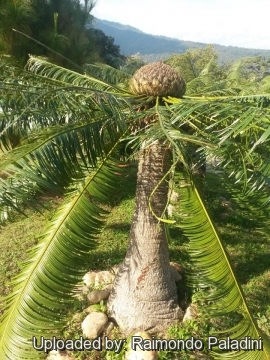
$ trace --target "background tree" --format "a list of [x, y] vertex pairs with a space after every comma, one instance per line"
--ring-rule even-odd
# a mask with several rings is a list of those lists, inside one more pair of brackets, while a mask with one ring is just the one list
[[260, 56], [255, 57], [246, 57], [234, 62], [228, 69], [228, 74], [227, 78], [236, 84], [236, 85], [241, 84], [247, 84], [245, 85], [260, 83], [264, 78], [266, 83], [268, 81], [267, 77], [269, 77], [270, 73], [270, 59]]
[[[40, 0], [1, 0], [0, 49], [7, 54], [13, 55], [19, 61], [24, 65], [27, 60], [29, 54], [35, 54], [49, 57], [52, 61], [71, 68], [71, 63], [62, 57], [49, 50], [49, 48], [59, 53], [75, 63], [79, 66], [89, 62], [99, 61], [112, 64], [111, 58], [120, 57], [120, 48], [113, 43], [113, 39], [107, 36], [100, 30], [93, 29], [91, 12], [95, 4], [95, 1], [85, 1], [83, 5], [79, 0], [65, 0], [67, 1], [55, 0], [46, 1]], [[20, 31], [46, 45], [45, 47], [12, 30], [13, 28]]]
[[180, 72], [185, 81], [188, 82], [194, 79], [199, 76], [200, 72], [204, 69], [209, 65], [211, 60], [211, 74], [217, 79], [221, 79], [225, 75], [221, 67], [218, 63], [218, 54], [212, 45], [207, 45], [205, 48], [192, 50], [193, 49], [189, 49], [183, 54], [174, 54], [164, 61], [167, 65], [168, 64]]
[[[191, 94], [195, 82], [181, 99], [182, 91], [177, 94], [144, 92], [136, 94], [123, 85], [130, 75], [109, 67], [95, 65], [91, 68], [96, 75], [99, 67], [99, 77], [79, 74], [31, 56], [25, 71], [2, 59], [0, 71], [2, 86], [0, 97], [2, 111], [0, 141], [5, 154], [1, 158], [1, 170], [5, 172], [7, 178], [1, 182], [0, 201], [2, 218], [6, 218], [11, 209], [20, 209], [22, 204], [36, 203], [34, 198], [37, 192], [47, 190], [66, 193], [66, 200], [35, 248], [31, 251], [29, 260], [25, 265], [22, 273], [14, 281], [14, 291], [5, 301], [5, 312], [1, 324], [0, 352], [3, 358], [35, 358], [37, 355], [29, 342], [29, 334], [43, 335], [47, 337], [51, 330], [55, 336], [66, 320], [65, 310], [73, 303], [72, 290], [85, 272], [89, 252], [93, 247], [106, 215], [101, 203], [109, 198], [111, 193], [118, 185], [120, 169], [117, 165], [120, 161], [112, 157], [122, 140], [128, 137], [137, 142], [140, 157], [136, 200], [142, 213], [155, 224], [160, 226], [162, 236], [161, 245], [165, 242], [164, 231], [170, 222], [165, 215], [165, 200], [167, 180], [171, 174], [173, 189], [179, 193], [181, 201], [173, 219], [190, 241], [190, 255], [192, 263], [192, 272], [188, 282], [195, 288], [203, 288], [209, 316], [222, 319], [233, 314], [234, 324], [219, 329], [223, 335], [238, 339], [247, 336], [256, 339], [261, 333], [247, 306], [246, 300], [236, 279], [225, 249], [217, 233], [205, 206], [199, 183], [192, 171], [198, 160], [190, 150], [190, 145], [196, 144], [202, 159], [207, 154], [219, 157], [222, 168], [236, 178], [246, 191], [257, 195], [260, 188], [265, 199], [269, 200], [266, 184], [269, 178], [269, 109], [263, 101], [269, 99], [269, 95], [264, 93], [241, 95], [241, 89], [225, 89], [224, 82], [215, 82], [209, 87], [209, 68], [196, 83], [196, 97]], [[129, 266], [130, 252], [120, 272], [126, 274], [127, 287], [132, 282], [140, 287], [137, 301], [145, 301], [146, 306], [159, 300], [173, 312], [175, 303], [172, 278], [168, 270], [168, 259], [146, 258]], [[147, 239], [148, 225], [144, 227], [144, 220], [135, 212], [132, 228], [136, 233], [141, 223], [142, 232], [137, 239], [146, 237], [151, 256], [157, 238]], [[137, 77], [142, 88], [151, 86], [160, 89], [167, 76], [159, 76], [154, 72], [154, 77]], [[155, 292], [151, 292], [146, 301], [147, 285], [151, 283], [166, 289], [166, 276], [168, 281], [167, 297], [157, 299]], [[23, 138], [21, 145], [11, 150], [10, 131], [13, 127]], [[266, 337], [263, 352], [248, 353], [251, 359], [269, 359]], [[144, 313], [143, 326], [153, 325], [153, 315]], [[169, 318], [165, 312], [164, 317], [156, 318], [158, 328], [162, 323], [169, 324]], [[143, 169], [155, 170], [155, 176], [144, 178]], [[154, 271], [159, 262], [158, 271], [163, 274], [160, 285]], [[239, 351], [233, 354], [236, 359], [245, 358], [246, 352]], [[113, 79], [112, 74], [123, 82], [101, 80], [101, 74], [106, 78]], [[145, 248], [138, 241], [137, 251], [142, 257]], [[220, 358], [231, 358], [232, 352], [216, 355]], [[143, 203], [140, 198], [143, 188], [147, 188]], [[174, 84], [178, 76], [166, 79]], [[136, 247], [131, 244], [131, 254], [135, 255]], [[133, 313], [130, 322], [134, 322], [138, 314]], [[136, 269], [138, 277], [134, 278], [131, 269]], [[121, 324], [121, 314], [117, 314], [116, 320]], [[207, 77], [207, 91], [202, 87]], [[172, 154], [172, 162], [167, 154], [168, 148]], [[123, 329], [129, 331], [127, 324], [123, 321]], [[159, 192], [163, 201], [159, 201]], [[117, 293], [117, 278], [115, 288]]]
[[31, 32], [30, 25], [31, 27], [31, 22], [35, 21], [36, 15], [32, 6], [31, 1], [13, 0], [0, 0], [0, 15], [1, 19], [0, 26], [0, 51], [5, 53], [14, 55], [17, 59], [25, 59], [25, 53], [30, 50], [29, 41], [25, 38], [19, 38], [12, 30], [12, 28], [17, 28], [17, 30], [30, 34]]

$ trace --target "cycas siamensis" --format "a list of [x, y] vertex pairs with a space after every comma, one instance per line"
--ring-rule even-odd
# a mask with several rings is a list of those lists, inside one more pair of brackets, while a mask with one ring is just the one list
[[[161, 139], [159, 132], [154, 129], [153, 138], [147, 134], [147, 140], [142, 142], [138, 157], [137, 183], [134, 213], [130, 233], [130, 242], [124, 261], [119, 268], [110, 297], [107, 304], [110, 315], [126, 333], [131, 333], [136, 330], [149, 328], [152, 332], [164, 330], [173, 323], [182, 319], [183, 312], [179, 305], [176, 286], [169, 260], [169, 252], [165, 225], [159, 220], [164, 215], [168, 200], [169, 186], [169, 175], [172, 164], [172, 147], [163, 135]], [[168, 65], [158, 62], [141, 67], [134, 75], [130, 81], [131, 91], [137, 95], [144, 95], [149, 96], [145, 103], [140, 106], [139, 110], [145, 110], [139, 122], [135, 125], [134, 132], [139, 128], [145, 129], [148, 124], [150, 129], [153, 123], [158, 122], [159, 116], [158, 106], [154, 108], [156, 101], [159, 105], [163, 105], [163, 97], [182, 97], [185, 91], [185, 82], [179, 74]], [[148, 146], [148, 139], [152, 142]]]

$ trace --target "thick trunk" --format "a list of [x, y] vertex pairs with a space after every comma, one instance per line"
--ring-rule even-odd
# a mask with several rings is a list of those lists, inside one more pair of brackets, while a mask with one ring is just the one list
[[[178, 305], [176, 287], [173, 274], [169, 262], [168, 246], [164, 226], [152, 214], [148, 204], [150, 195], [154, 189], [169, 169], [171, 161], [171, 151], [159, 143], [156, 143], [147, 149], [142, 151], [140, 155], [137, 183], [135, 210], [131, 230], [129, 247], [124, 262], [120, 267], [116, 277], [111, 295], [108, 302], [108, 309], [110, 314], [117, 322], [121, 329], [129, 333], [135, 330], [143, 330], [162, 331], [171, 324], [182, 318], [182, 312]], [[167, 181], [163, 181], [156, 190], [151, 200], [151, 205], [157, 216], [161, 216], [167, 203], [168, 185]]]

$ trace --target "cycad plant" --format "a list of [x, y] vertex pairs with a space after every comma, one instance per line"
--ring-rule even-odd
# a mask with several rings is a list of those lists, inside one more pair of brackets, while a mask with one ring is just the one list
[[[189, 240], [189, 251], [193, 267], [188, 281], [193, 287], [204, 289], [207, 312], [211, 318], [233, 315], [238, 320], [232, 327], [220, 329], [219, 338], [243, 339], [246, 335], [256, 340], [263, 336], [264, 346], [262, 351], [212, 352], [214, 358], [257, 359], [270, 359], [268, 339], [262, 334], [249, 310], [242, 290], [236, 279], [225, 249], [207, 211], [196, 176], [196, 169], [205, 162], [205, 157], [216, 156], [222, 169], [242, 185], [244, 195], [256, 194], [267, 202], [267, 187], [269, 176], [269, 93], [259, 92], [264, 87], [257, 87], [255, 93], [244, 93], [244, 89], [234, 83], [230, 86], [230, 79], [215, 82], [211, 75], [211, 65], [207, 67], [200, 76], [189, 83], [185, 94], [185, 84], [180, 75], [167, 65], [160, 62], [144, 66], [133, 76], [101, 64], [87, 67], [89, 74], [82, 74], [54, 65], [41, 58], [30, 57], [26, 68], [22, 70], [8, 58], [2, 57], [0, 71], [1, 84], [0, 101], [1, 110], [0, 141], [3, 153], [0, 159], [1, 183], [0, 198], [2, 222], [8, 217], [11, 211], [22, 211], [23, 206], [38, 206], [35, 196], [47, 190], [65, 194], [66, 199], [38, 243], [29, 253], [29, 260], [25, 263], [21, 273], [13, 282], [14, 290], [4, 301], [5, 310], [0, 327], [0, 347], [1, 359], [34, 359], [42, 356], [32, 348], [31, 337], [58, 335], [66, 319], [66, 309], [73, 303], [73, 290], [89, 266], [88, 257], [95, 244], [95, 240], [106, 219], [107, 214], [102, 205], [117, 188], [123, 171], [116, 152], [123, 141], [128, 139], [138, 157], [136, 201], [127, 254], [117, 274], [108, 304], [109, 313], [126, 333], [139, 329], [159, 331], [182, 319], [184, 311], [178, 306], [176, 286], [169, 262], [167, 235], [171, 221], [180, 228]], [[179, 207], [176, 203], [173, 219], [167, 219], [168, 194], [173, 190], [179, 194]]]

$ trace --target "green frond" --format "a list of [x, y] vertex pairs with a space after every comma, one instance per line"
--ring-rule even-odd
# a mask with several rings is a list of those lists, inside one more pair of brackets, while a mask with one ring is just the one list
[[[14, 97], [14, 103], [12, 97], [7, 97], [1, 101], [1, 105], [3, 113], [0, 120], [0, 144], [3, 146], [12, 140], [12, 135], [17, 133], [22, 137], [26, 136], [30, 133], [41, 129], [59, 124], [63, 124], [72, 123], [80, 121], [94, 121], [98, 118], [123, 118], [132, 113], [132, 107], [123, 99], [119, 99], [110, 94], [89, 92], [87, 89], [60, 88], [52, 89], [43, 89], [38, 92], [27, 92], [26, 97], [23, 89], [18, 97], [16, 97], [16, 89], [10, 89], [6, 89], [11, 92]], [[31, 83], [28, 88], [31, 89]]]
[[63, 67], [52, 64], [44, 59], [32, 56], [30, 56], [27, 65], [27, 69], [31, 72], [39, 75], [43, 77], [53, 79], [60, 83], [63, 85], [69, 86], [73, 85], [77, 87], [81, 87], [88, 88], [94, 90], [123, 94], [127, 93], [120, 88], [96, 77], [84, 74], [80, 74], [74, 71], [63, 68]]
[[116, 163], [105, 159], [100, 165], [81, 181], [76, 183], [76, 190], [71, 193], [49, 225], [45, 234], [41, 236], [39, 243], [29, 252], [30, 258], [24, 266], [22, 272], [12, 283], [14, 287], [13, 293], [3, 299], [5, 311], [0, 327], [0, 346], [1, 360], [12, 359], [37, 359], [41, 354], [34, 350], [31, 342], [34, 335], [37, 339], [41, 336], [48, 337], [57, 335], [67, 319], [66, 310], [74, 303], [73, 292], [74, 286], [81, 280], [89, 265], [89, 252], [95, 247], [95, 240], [103, 224], [106, 213], [98, 203], [109, 199], [110, 195], [117, 187], [121, 170]]
[[260, 198], [264, 198], [264, 204], [268, 203], [270, 200], [268, 188], [270, 180], [270, 167], [269, 154], [270, 150], [267, 144], [252, 151], [252, 154], [249, 154], [252, 144], [248, 145], [244, 140], [242, 143], [241, 138], [228, 141], [215, 149], [216, 150], [208, 149], [208, 157], [218, 159], [218, 163], [217, 170], [222, 170], [228, 177], [232, 177], [236, 183], [240, 184], [242, 191], [242, 195], [246, 197], [253, 195], [259, 196]]
[[114, 85], [122, 84], [131, 78], [131, 75], [121, 70], [112, 67], [106, 64], [98, 63], [94, 63], [96, 64], [86, 64], [85, 66], [86, 74], [90, 73], [90, 75]]
[[216, 58], [214, 55], [202, 70], [200, 73], [200, 77], [201, 76], [207, 75], [212, 73], [216, 66], [215, 60], [216, 62]]
[[207, 314], [210, 319], [223, 318], [230, 316], [233, 318], [238, 317], [234, 325], [217, 329], [215, 335], [220, 339], [228, 336], [232, 339], [242, 339], [249, 335], [253, 339], [258, 339], [263, 338], [263, 351], [254, 351], [250, 352], [242, 351], [232, 351], [229, 353], [219, 353], [217, 349], [210, 354], [217, 359], [258, 359], [265, 360], [270, 359], [270, 344], [269, 339], [265, 337], [259, 329], [248, 307], [242, 290], [236, 278], [225, 248], [213, 224], [200, 196], [195, 184], [187, 177], [182, 174], [176, 176], [175, 181], [178, 185], [173, 189], [179, 193], [179, 197], [181, 204], [181, 214], [176, 206], [175, 218], [179, 227], [183, 230], [184, 235], [189, 239], [189, 246], [188, 251], [190, 255], [192, 269], [189, 280], [194, 287], [203, 289], [204, 300], [207, 304]]
[[[270, 94], [258, 94], [242, 96], [207, 97], [207, 93], [204, 97], [198, 98], [192, 97], [176, 100], [168, 99], [173, 103], [168, 108], [168, 114], [163, 113], [168, 120], [163, 122], [164, 126], [175, 129], [172, 134], [179, 137], [185, 134], [194, 137], [198, 140], [198, 146], [204, 148], [208, 148], [209, 155], [217, 156], [220, 160], [220, 165], [222, 169], [226, 168], [229, 173], [238, 181], [243, 182], [243, 188], [250, 186], [255, 190], [261, 188], [263, 183], [269, 183], [270, 178], [269, 167], [269, 159], [270, 111], [269, 107], [265, 105], [270, 99]], [[191, 139], [185, 137], [186, 142]]]
[[26, 139], [26, 143], [19, 147], [2, 155], [0, 163], [0, 171], [6, 176], [6, 180], [0, 179], [0, 219], [5, 220], [10, 210], [14, 209], [19, 211], [19, 206], [23, 203], [32, 206], [36, 201], [33, 196], [41, 191], [48, 190], [55, 192], [61, 192], [68, 188], [69, 184], [75, 179], [80, 179], [88, 171], [94, 168], [99, 160], [105, 158], [107, 153], [119, 143], [127, 130], [126, 122], [109, 119], [104, 120], [91, 123], [85, 123], [57, 126], [50, 128], [34, 134]]
[[[117, 92], [106, 83], [94, 78], [74, 72], [65, 69], [38, 59], [36, 62], [31, 58], [34, 73], [23, 70], [4, 61], [3, 68], [7, 69], [7, 75], [3, 74], [3, 82], [0, 83], [0, 147], [5, 150], [18, 145], [21, 139], [26, 136], [41, 129], [60, 124], [67, 124], [85, 121], [92, 122], [102, 118], [107, 118], [122, 119], [132, 115], [133, 110], [129, 98], [131, 95], [122, 90]], [[103, 90], [105, 86], [108, 91]]]
[[196, 77], [187, 84], [187, 90], [184, 98], [189, 98], [189, 97], [193, 98], [194, 96], [198, 97], [204, 97], [206, 93], [208, 96], [231, 96], [239, 94], [236, 89], [228, 87], [226, 80], [222, 79], [217, 81], [215, 77], [211, 72], [211, 61], [208, 68], [207, 66], [200, 75]]
[[[39, 59], [35, 62], [32, 57], [31, 60], [36, 72], [25, 71], [13, 63], [12, 59], [3, 59], [0, 63], [0, 74], [4, 80], [0, 86], [0, 106], [2, 110], [0, 114], [0, 148], [7, 152], [1, 157], [0, 168], [6, 179], [0, 181], [0, 221], [6, 220], [11, 209], [19, 210], [19, 206], [23, 203], [33, 205], [33, 195], [45, 189], [52, 191], [61, 191], [68, 186], [71, 180], [80, 178], [85, 171], [94, 166], [97, 160], [103, 158], [106, 154], [122, 136], [127, 129], [127, 122], [137, 115], [124, 95], [120, 97], [114, 93], [89, 88], [93, 83], [89, 77], [62, 68]], [[50, 71], [51, 77], [47, 76], [46, 70]], [[97, 80], [98, 87], [103, 81]], [[63, 82], [68, 80], [71, 84]]]
[[[239, 93], [243, 95], [248, 94], [254, 94], [262, 92], [263, 86], [261, 82], [263, 76], [257, 68], [255, 72], [253, 67], [255, 62], [262, 61], [257, 57], [245, 57], [235, 61], [231, 66], [228, 71], [226, 81], [227, 79], [228, 86], [233, 87], [238, 87]], [[260, 64], [259, 68], [263, 68], [264, 65]]]
[[269, 143], [270, 127], [270, 108], [264, 105], [266, 100], [270, 98], [270, 94], [259, 94], [251, 96], [233, 96], [206, 98], [208, 97], [176, 99], [171, 98], [162, 100], [171, 104], [170, 106], [161, 106], [157, 103], [155, 110], [159, 118], [159, 128], [154, 126], [145, 134], [167, 139], [178, 158], [188, 171], [205, 163], [207, 157], [214, 157], [219, 159], [219, 169], [224, 171], [242, 185], [243, 195], [248, 196], [255, 192], [265, 198], [265, 203], [270, 201], [268, 189], [270, 181], [270, 167], [269, 163], [270, 153]]
[[227, 80], [231, 82], [231, 83], [235, 85], [239, 85], [241, 83], [242, 75], [242, 67], [245, 61], [243, 57], [242, 59], [235, 61], [231, 66], [228, 72], [227, 76]]

